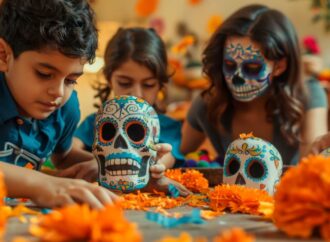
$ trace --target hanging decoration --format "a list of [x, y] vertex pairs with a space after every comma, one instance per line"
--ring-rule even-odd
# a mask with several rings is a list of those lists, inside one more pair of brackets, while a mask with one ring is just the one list
[[141, 17], [147, 17], [151, 15], [151, 14], [155, 12], [158, 6], [159, 0], [137, 0], [135, 7], [135, 11], [138, 16]]

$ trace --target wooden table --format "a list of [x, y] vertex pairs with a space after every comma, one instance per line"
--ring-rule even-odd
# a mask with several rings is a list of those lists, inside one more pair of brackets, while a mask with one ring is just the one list
[[[126, 216], [129, 220], [138, 224], [138, 227], [143, 236], [143, 241], [148, 242], [154, 242], [166, 235], [177, 236], [182, 232], [185, 231], [192, 235], [195, 238], [199, 236], [207, 237], [209, 241], [220, 232], [232, 227], [240, 227], [245, 229], [246, 231], [255, 235], [257, 239], [256, 241], [269, 242], [288, 241], [321, 242], [322, 240], [318, 238], [314, 238], [309, 240], [300, 240], [296, 238], [289, 238], [284, 234], [276, 229], [276, 227], [270, 222], [262, 220], [260, 217], [240, 214], [226, 214], [208, 221], [204, 224], [199, 225], [195, 224], [185, 224], [175, 228], [169, 229], [163, 228], [156, 223], [149, 221], [145, 218], [145, 212], [139, 211], [130, 211], [126, 211]], [[20, 223], [17, 218], [10, 219], [5, 237], [5, 241], [10, 241], [17, 236], [24, 236], [30, 241], [39, 241], [28, 234], [28, 224]], [[169, 210], [169, 211], [174, 212], [189, 213], [192, 208], [188, 207], [181, 207]]]

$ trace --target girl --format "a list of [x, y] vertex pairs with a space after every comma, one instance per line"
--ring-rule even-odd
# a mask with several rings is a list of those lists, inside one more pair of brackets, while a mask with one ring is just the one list
[[[96, 96], [103, 102], [107, 100], [112, 91], [114, 95], [131, 95], [142, 98], [152, 105], [159, 111], [157, 104], [157, 98], [159, 94], [165, 86], [169, 79], [167, 71], [167, 59], [166, 50], [163, 42], [154, 30], [141, 28], [128, 28], [126, 29], [120, 29], [108, 43], [105, 53], [105, 65], [103, 73], [108, 83], [104, 84], [100, 83], [95, 87], [98, 92]], [[159, 115], [161, 129], [160, 138], [160, 143], [169, 143], [172, 147], [172, 151], [167, 153], [157, 161], [157, 165], [152, 167], [151, 170], [153, 177], [157, 178], [161, 177], [165, 168], [170, 168], [174, 166], [180, 166], [184, 159], [179, 150], [181, 137], [180, 138], [181, 123], [170, 118], [160, 113]], [[96, 114], [94, 113], [87, 117], [76, 130], [74, 144], [75, 148], [92, 151], [92, 146], [94, 139], [94, 125]], [[79, 169], [79, 173], [78, 178], [85, 178], [90, 175], [90, 169]]]
[[212, 85], [193, 102], [183, 129], [181, 151], [187, 153], [195, 150], [202, 142], [207, 135], [220, 156], [224, 156], [226, 150], [231, 141], [241, 133], [248, 133], [253, 131], [254, 135], [269, 141], [274, 144], [281, 154], [285, 164], [296, 164], [300, 156], [305, 155], [313, 140], [327, 131], [327, 105], [325, 93], [316, 80], [302, 81], [300, 74], [300, 52], [296, 34], [293, 25], [282, 13], [262, 5], [251, 5], [242, 8], [230, 16], [217, 30], [211, 38], [203, 54], [203, 71], [210, 80]]

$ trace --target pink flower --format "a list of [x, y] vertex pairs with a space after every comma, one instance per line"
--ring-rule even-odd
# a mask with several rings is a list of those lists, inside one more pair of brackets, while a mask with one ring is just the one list
[[307, 36], [303, 39], [303, 43], [305, 50], [306, 48], [307, 53], [312, 54], [318, 54], [320, 53], [320, 49], [318, 44], [316, 40], [313, 36]]

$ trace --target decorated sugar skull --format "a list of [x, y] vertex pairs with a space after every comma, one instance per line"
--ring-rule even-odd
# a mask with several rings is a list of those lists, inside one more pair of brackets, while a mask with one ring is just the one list
[[275, 191], [275, 185], [278, 183], [282, 173], [283, 164], [281, 156], [277, 150], [272, 144], [254, 136], [251, 134], [246, 135], [241, 133], [240, 138], [233, 141], [229, 146], [226, 152], [224, 163], [223, 183], [243, 185], [267, 191], [271, 196]]
[[131, 96], [119, 96], [107, 101], [101, 107], [97, 114], [95, 128], [95, 135], [93, 147], [93, 152], [99, 164], [99, 183], [103, 186], [113, 190], [131, 191], [143, 188], [149, 182], [149, 166], [155, 162], [156, 155], [156, 151], [152, 149], [153, 145], [158, 142], [160, 130], [158, 116], [155, 110], [144, 100]]

